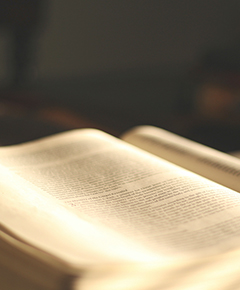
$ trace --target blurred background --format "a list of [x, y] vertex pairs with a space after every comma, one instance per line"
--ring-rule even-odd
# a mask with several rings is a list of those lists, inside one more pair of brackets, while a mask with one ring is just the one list
[[0, 145], [8, 145], [23, 142], [73, 128], [90, 127], [99, 128], [117, 136], [133, 126], [145, 124], [158, 126], [212, 147], [225, 151], [240, 150], [240, 4], [237, 0], [222, 1], [216, 0], [160, 0], [120, 0], [80, 1], [68, 0], [12, 0], [4, 1], [0, 0]]

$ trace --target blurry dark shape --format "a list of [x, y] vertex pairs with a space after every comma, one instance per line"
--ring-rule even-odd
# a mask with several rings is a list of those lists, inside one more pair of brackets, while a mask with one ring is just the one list
[[34, 95], [24, 90], [17, 90], [14, 95], [14, 90], [6, 90], [0, 99], [0, 146], [11, 145], [29, 141], [65, 131], [73, 129], [90, 127], [108, 131], [108, 128], [103, 127], [97, 123], [81, 115], [77, 112], [64, 106], [53, 104], [50, 102], [45, 103], [41, 101], [41, 95], [35, 93]]
[[92, 126], [97, 126], [86, 119], [79, 116], [74, 112], [62, 107], [43, 102], [41, 96], [35, 91], [29, 90], [28, 85], [33, 78], [36, 60], [37, 44], [37, 39], [46, 18], [48, 0], [0, 0], [0, 27], [6, 30], [11, 36], [12, 41], [7, 53], [10, 53], [11, 82], [7, 88], [3, 88], [0, 92], [0, 146], [10, 145], [28, 141], [63, 131], [69, 129]]
[[240, 55], [240, 46], [238, 44], [233, 47], [207, 52], [202, 58], [197, 69], [195, 71], [197, 81], [197, 85], [195, 95], [195, 108], [197, 112], [207, 118], [217, 120], [223, 120], [227, 122], [234, 122], [240, 124], [240, 119], [239, 115], [240, 111]]
[[38, 32], [43, 20], [43, 14], [46, 2], [47, 1], [41, 0], [0, 0], [0, 25], [6, 29], [11, 33], [12, 39], [11, 46], [9, 50], [12, 54], [10, 58], [12, 62], [11, 66], [12, 70], [12, 85], [17, 86], [17, 87], [29, 81], [32, 77], [34, 73], [34, 67], [36, 55], [36, 41]]
[[179, 101], [183, 100], [180, 112], [185, 118], [185, 130], [184, 135], [188, 138], [215, 148], [222, 151], [230, 151], [239, 150], [240, 146], [240, 52], [240, 43], [235, 43], [234, 45], [220, 49], [212, 50], [207, 52], [200, 57], [197, 65], [191, 70], [184, 89], [182, 91], [182, 100], [180, 95]]

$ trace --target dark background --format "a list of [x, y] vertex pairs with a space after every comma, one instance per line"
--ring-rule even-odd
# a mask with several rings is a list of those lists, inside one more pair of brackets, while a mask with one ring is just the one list
[[7, 145], [26, 141], [69, 129], [88, 126], [99, 128], [118, 136], [124, 131], [135, 125], [148, 124], [159, 126], [223, 151], [240, 150], [240, 121], [239, 117], [240, 99], [240, 24], [239, 18], [240, 6], [239, 1], [196, 0], [169, 1], [113, 0], [94, 1], [52, 0], [46, 1], [10, 0], [0, 2], [0, 127], [0, 145]]

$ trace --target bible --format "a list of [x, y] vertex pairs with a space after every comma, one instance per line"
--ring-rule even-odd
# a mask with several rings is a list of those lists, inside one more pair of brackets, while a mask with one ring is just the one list
[[159, 289], [236, 289], [240, 282], [239, 274], [240, 262], [240, 160], [235, 157], [189, 140], [162, 129], [151, 126], [139, 126], [128, 131], [118, 138], [96, 129], [81, 129], [65, 132], [22, 144], [0, 147], [0, 283], [3, 290], [23, 289], [46, 290], [84, 290], [109, 289], [136, 290]]

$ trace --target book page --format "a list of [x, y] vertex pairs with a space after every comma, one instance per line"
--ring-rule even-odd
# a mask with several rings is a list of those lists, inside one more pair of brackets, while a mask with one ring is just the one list
[[[42, 251], [48, 253], [48, 259], [56, 262], [56, 257], [62, 264], [67, 262], [65, 270], [69, 267], [82, 267], [93, 263], [116, 262], [122, 263], [131, 260], [143, 259], [143, 256], [147, 257], [148, 253], [143, 250], [138, 248], [123, 237], [108, 230], [104, 227], [99, 226], [97, 227], [70, 211], [53, 197], [41, 190], [36, 188], [20, 177], [0, 166], [0, 232], [14, 238], [23, 245], [31, 246], [33, 253], [35, 248], [40, 249], [40, 258], [44, 257]], [[2, 239], [0, 234], [0, 247], [1, 249]], [[39, 255], [39, 250], [36, 255]]]
[[[86, 243], [95, 236], [84, 236], [81, 230], [85, 221], [98, 228], [109, 228], [113, 232], [131, 241], [135, 245], [135, 250], [126, 251], [124, 256], [140, 256], [138, 249], [144, 249], [155, 258], [176, 258], [182, 256], [209, 253], [216, 253], [237, 247], [240, 241], [240, 198], [239, 194], [161, 159], [97, 130], [86, 129], [62, 134], [27, 144], [0, 149], [0, 163], [22, 179], [33, 190], [34, 188], [50, 196], [66, 206], [64, 213], [69, 215], [76, 220], [75, 212], [85, 219], [72, 224], [75, 231], [79, 231]], [[120, 249], [120, 245], [113, 240], [109, 239], [107, 244], [100, 244], [109, 252]], [[62, 237], [63, 244], [71, 244], [70, 240], [74, 241], [73, 234], [66, 233], [66, 240]], [[41, 198], [37, 195], [34, 200], [36, 209]], [[63, 213], [60, 222], [69, 227], [68, 220], [64, 223]], [[45, 215], [55, 207], [53, 206], [45, 209]], [[46, 208], [47, 200], [40, 204]], [[73, 212], [67, 212], [71, 206]], [[51, 232], [52, 226], [47, 229]], [[27, 192], [24, 200], [28, 198]], [[77, 249], [77, 241], [74, 248]]]
[[240, 192], [240, 160], [228, 154], [221, 152], [198, 143], [187, 139], [162, 129], [151, 126], [141, 126], [133, 129], [123, 135], [122, 139], [134, 145], [184, 168], [201, 175], [207, 178], [234, 190]]
[[136, 264], [134, 265], [117, 268], [109, 266], [108, 268], [98, 267], [92, 269], [82, 277], [76, 281], [74, 290], [109, 290], [116, 289], [116, 284], [118, 290], [189, 290], [235, 290], [239, 289], [240, 281], [239, 273], [240, 261], [240, 251], [234, 251], [224, 255], [211, 257], [206, 257], [198, 260], [190, 261], [182, 259], [181, 261], [167, 264], [167, 265], [155, 263]]

